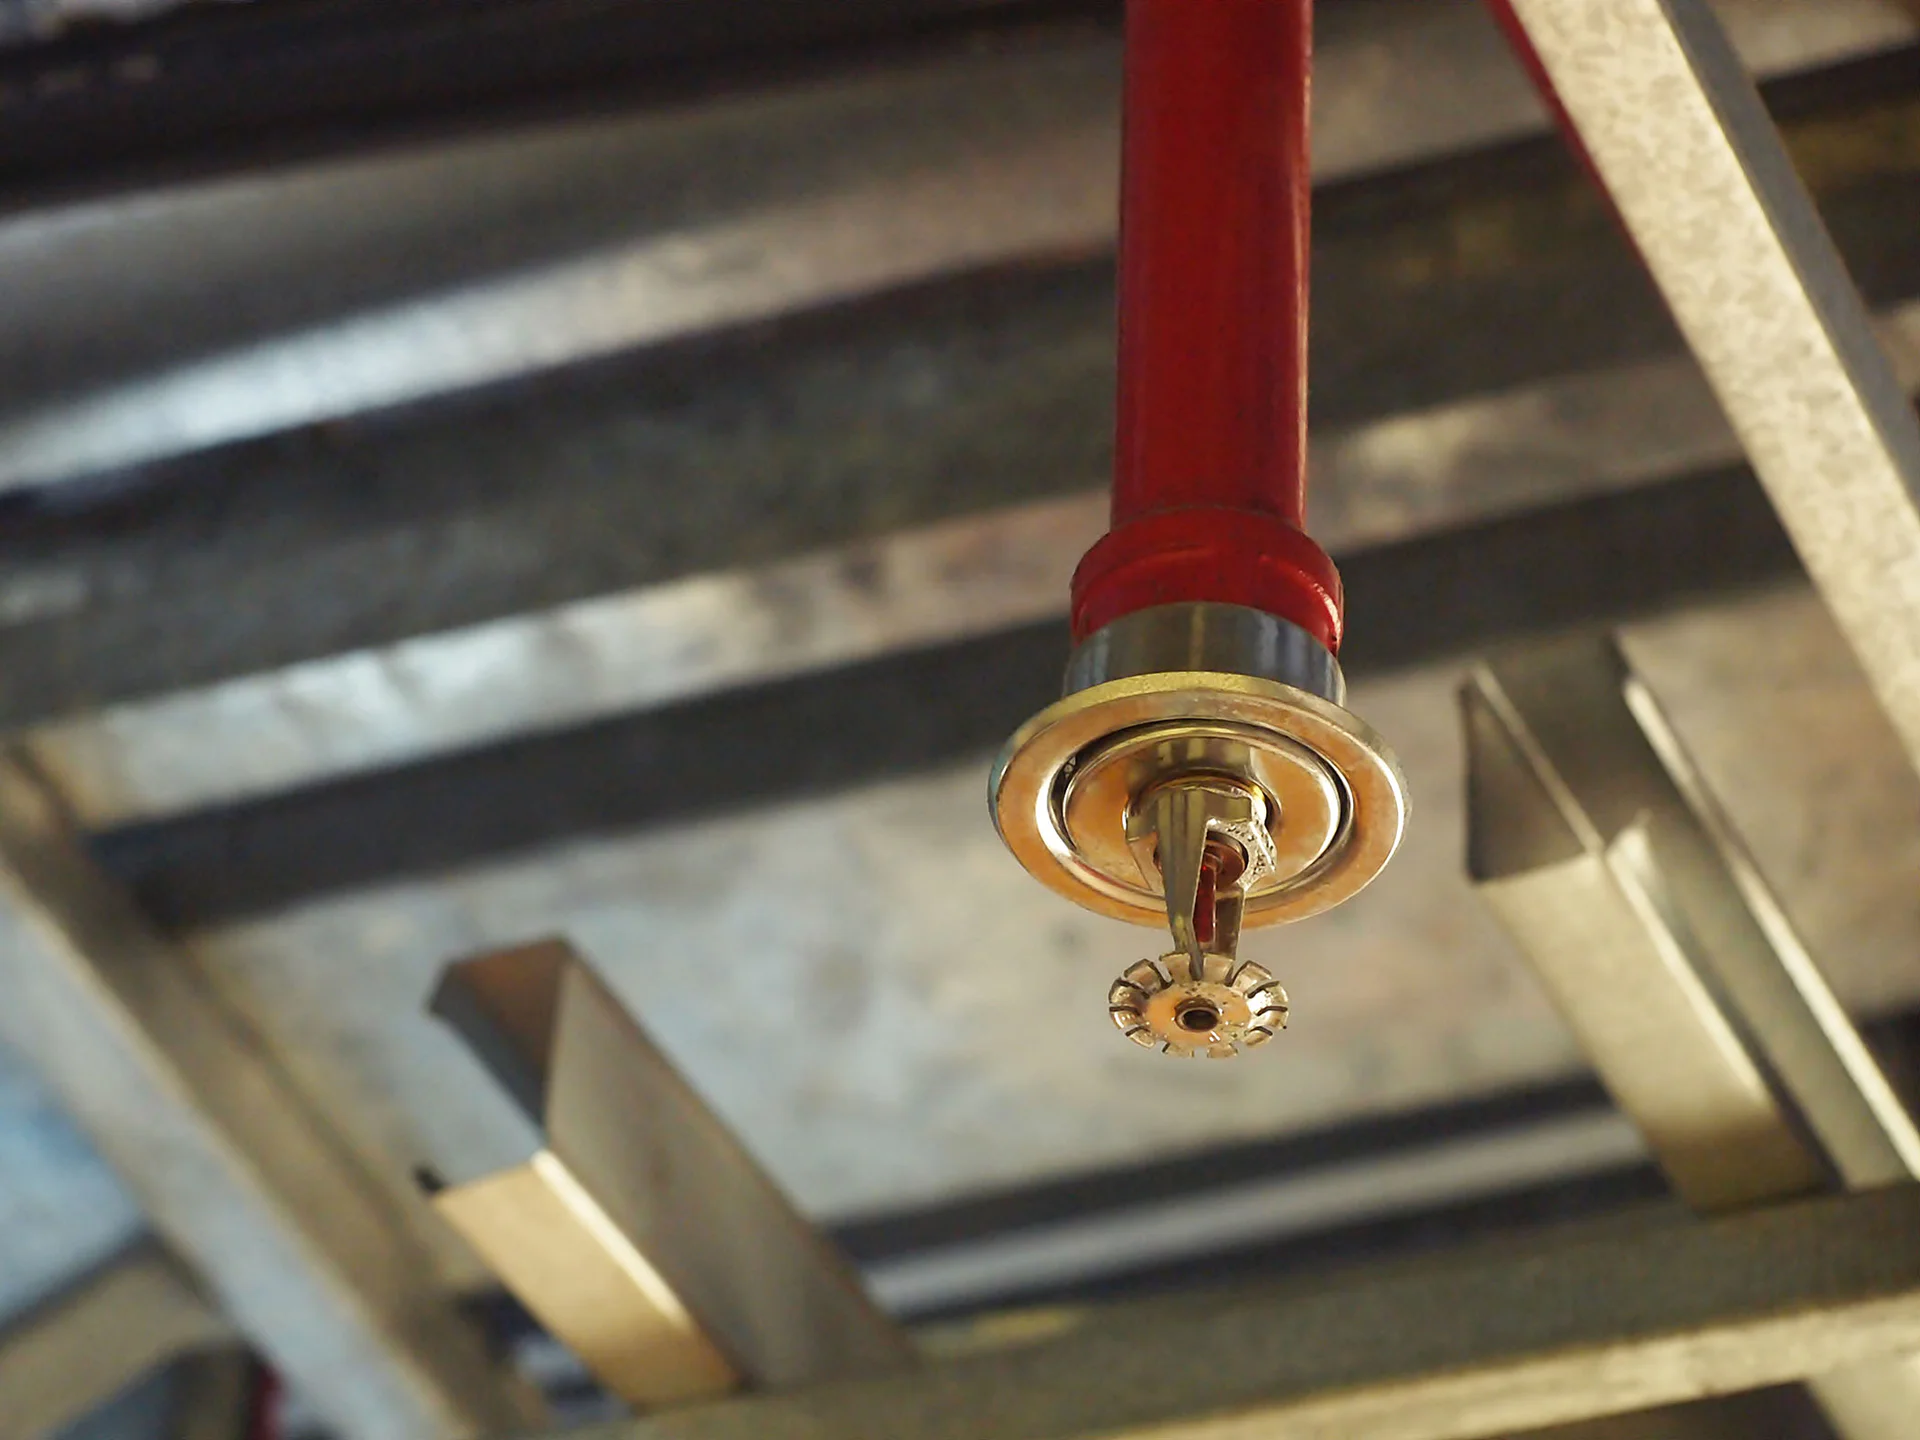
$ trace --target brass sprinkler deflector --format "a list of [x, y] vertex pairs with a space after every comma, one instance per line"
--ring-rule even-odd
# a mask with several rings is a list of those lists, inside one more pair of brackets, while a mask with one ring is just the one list
[[1157, 960], [1141, 961], [1123, 974], [1109, 990], [1109, 1012], [1117, 1027], [1135, 1044], [1180, 1058], [1230, 1058], [1268, 1041], [1286, 1025], [1289, 1001], [1274, 977], [1260, 965], [1215, 954], [1205, 956], [1197, 970], [1186, 953], [1176, 951]]

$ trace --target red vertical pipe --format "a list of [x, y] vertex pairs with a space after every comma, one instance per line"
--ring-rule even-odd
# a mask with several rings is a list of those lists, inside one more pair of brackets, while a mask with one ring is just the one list
[[1311, 0], [1135, 0], [1128, 13], [1120, 306], [1120, 390], [1113, 519], [1120, 524], [1178, 502], [1272, 512], [1297, 527], [1303, 525], [1310, 195], [1307, 103], [1312, 29]]
[[1112, 531], [1087, 557], [1075, 578], [1074, 623], [1079, 637], [1146, 605], [1205, 600], [1248, 605], [1289, 618], [1337, 650], [1341, 621], [1339, 579], [1329, 559], [1304, 533], [1310, 199], [1309, 128], [1313, 0], [1129, 0], [1120, 268], [1120, 384]]

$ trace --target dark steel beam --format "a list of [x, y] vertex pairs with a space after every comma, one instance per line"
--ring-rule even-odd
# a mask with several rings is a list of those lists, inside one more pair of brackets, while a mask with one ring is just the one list
[[[811, 548], [1092, 485], [1107, 468], [1111, 406], [1111, 291], [1104, 261], [978, 276], [409, 413], [263, 441], [165, 467], [129, 490], [3, 503], [0, 664], [9, 676], [2, 726], [651, 584], [696, 570], [765, 563]], [[1441, 414], [1438, 438], [1416, 443], [1368, 423], [1599, 365], [1655, 356], [1678, 342], [1603, 209], [1549, 142], [1332, 189], [1321, 197], [1316, 402], [1333, 472], [1317, 503], [1323, 529], [1345, 541], [1393, 539], [1392, 523], [1432, 526], [1582, 491], [1606, 465], [1593, 392], [1575, 382], [1511, 399], [1506, 430]], [[1805, 157], [1859, 273], [1882, 302], [1920, 293], [1920, 269], [1904, 223], [1920, 192], [1920, 58], [1901, 54], [1789, 87]], [[1684, 417], [1600, 431], [1681, 451], [1729, 444], [1697, 382], [1656, 370], [1627, 400], [1685, 395]], [[1543, 415], [1564, 433], [1537, 433]]]
[[[228, 182], [179, 183], [1, 217], [0, 488], [47, 485], [543, 372], [734, 324], [753, 323], [957, 272], [1108, 249], [1116, 210], [1117, 46], [1112, 35], [1069, 28], [982, 47], [967, 29], [878, 67], [848, 56], [814, 79], [719, 95], [696, 84], [675, 103], [589, 114], [255, 170]], [[1317, 174], [1326, 181], [1536, 127], [1539, 113], [1484, 16], [1468, 1], [1365, 0], [1334, 12], [1360, 18], [1322, 27]], [[748, 54], [829, 13], [802, 3], [766, 39], [752, 28], [759, 5], [729, 10], [728, 30]], [[718, 21], [670, 2], [649, 11], [709, 32]], [[963, 13], [983, 21], [1030, 13], [1032, 6], [979, 3]], [[1828, 51], [1788, 47], [1785, 65]]]
[[310, 0], [299, 5], [191, 7], [137, 26], [78, 27], [56, 41], [0, 56], [0, 195], [98, 192], [159, 178], [245, 168], [550, 116], [674, 101], [1017, 37], [1037, 24], [1116, 24], [1119, 0], [731, 0], [726, 6], [680, 0]]
[[[1013, 725], [1057, 694], [1066, 639], [1063, 619], [484, 747], [259, 801], [118, 830], [97, 840], [97, 853], [165, 924], [187, 928], [406, 875], [431, 874], [581, 835], [615, 832], [847, 787], [990, 754]], [[1752, 477], [1737, 469], [1635, 490], [1342, 557], [1356, 642], [1349, 655], [1358, 676], [1468, 652], [1500, 639], [1566, 626], [1617, 620], [1795, 574], [1793, 555]], [[771, 732], [785, 737], [776, 755], [752, 741]]]
[[615, 1393], [642, 1410], [715, 1398], [742, 1386], [772, 1388], [870, 1374], [911, 1364], [918, 1355], [908, 1336], [877, 1305], [844, 1257], [801, 1213], [585, 960], [564, 940], [548, 940], [472, 957], [445, 968], [429, 1004], [522, 1107], [540, 1132], [518, 1163], [434, 1193], [433, 1205], [533, 1312]]

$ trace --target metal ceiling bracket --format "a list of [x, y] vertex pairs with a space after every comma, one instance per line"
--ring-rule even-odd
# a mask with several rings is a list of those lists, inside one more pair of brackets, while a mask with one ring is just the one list
[[34, 1065], [142, 1205], [156, 1230], [241, 1331], [344, 1434], [376, 1440], [466, 1436], [523, 1425], [539, 1414], [537, 1399], [490, 1360], [477, 1330], [443, 1294], [421, 1237], [364, 1174], [343, 1139], [321, 1120], [269, 1044], [190, 956], [157, 933], [126, 894], [94, 866], [57, 796], [15, 754], [0, 754], [0, 1036]]
[[[1469, 766], [1469, 863], [1477, 887], [1523, 950], [1618, 1104], [1638, 1125], [1681, 1196], [1699, 1212], [1717, 1213], [1839, 1186], [1866, 1189], [1920, 1178], [1920, 1136], [1650, 693], [1609, 641], [1578, 638], [1541, 644], [1480, 666], [1462, 692]], [[1813, 1380], [1816, 1395], [1848, 1440], [1891, 1440], [1910, 1435], [1920, 1408], [1920, 1361], [1908, 1360]]]
[[518, 1166], [436, 1192], [434, 1202], [516, 1295], [611, 1391], [640, 1409], [687, 1403], [749, 1385], [784, 1385], [892, 1369], [916, 1358], [910, 1339], [874, 1305], [847, 1261], [794, 1207], [602, 982], [565, 942], [550, 941], [474, 957], [446, 968], [431, 1009], [450, 1024], [544, 1137], [542, 1146]]

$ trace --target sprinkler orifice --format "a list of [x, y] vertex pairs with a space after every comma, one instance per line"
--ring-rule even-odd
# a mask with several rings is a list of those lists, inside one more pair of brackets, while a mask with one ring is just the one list
[[1269, 973], [1236, 957], [1241, 929], [1305, 917], [1347, 900], [1381, 871], [1398, 846], [1408, 813], [1404, 777], [1383, 740], [1343, 707], [1341, 582], [1331, 560], [1305, 532], [1311, 0], [1128, 0], [1120, 277], [1120, 383], [1112, 529], [1084, 558], [1072, 582], [1073, 649], [1063, 699], [1016, 732], [992, 773], [991, 801], [999, 831], [1019, 861], [1043, 883], [1100, 914], [1169, 928], [1176, 949], [1128, 970], [1109, 992], [1110, 1014], [1130, 1039], [1175, 1054], [1229, 1057], [1284, 1026], [1288, 1002]]

